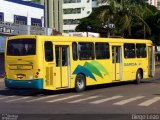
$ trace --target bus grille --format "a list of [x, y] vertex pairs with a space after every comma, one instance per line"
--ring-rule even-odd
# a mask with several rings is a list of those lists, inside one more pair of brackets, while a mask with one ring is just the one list
[[53, 67], [47, 67], [46, 70], [46, 80], [47, 80], [46, 84], [47, 86], [52, 85], [53, 85]]

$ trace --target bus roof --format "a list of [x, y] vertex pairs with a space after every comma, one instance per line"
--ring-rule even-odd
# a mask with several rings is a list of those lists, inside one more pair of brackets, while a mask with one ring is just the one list
[[38, 37], [39, 41], [41, 37], [41, 40], [46, 40], [50, 41], [50, 40], [54, 41], [63, 42], [87, 42], [85, 41], [92, 42], [90, 41], [94, 42], [98, 42], [96, 41], [103, 42], [109, 42], [122, 43], [126, 42], [127, 43], [145, 43], [152, 44], [152, 41], [151, 40], [143, 39], [135, 39], [119, 38], [102, 38], [86, 37], [79, 37], [73, 36], [75, 37], [71, 36], [52, 36], [36, 35], [17, 35], [19, 36], [14, 36], [8, 37], [9, 40], [12, 39], [30, 38], [34, 38], [37, 39]]

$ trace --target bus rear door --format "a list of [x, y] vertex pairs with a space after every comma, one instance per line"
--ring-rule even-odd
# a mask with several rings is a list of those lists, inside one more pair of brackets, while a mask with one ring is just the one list
[[56, 88], [59, 89], [63, 88], [67, 88], [69, 87], [70, 73], [70, 57], [69, 46], [56, 45], [55, 47], [56, 63]]

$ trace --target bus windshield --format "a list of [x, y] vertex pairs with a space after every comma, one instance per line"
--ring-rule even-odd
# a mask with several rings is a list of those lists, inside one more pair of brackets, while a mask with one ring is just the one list
[[13, 40], [9, 40], [7, 46], [7, 55], [14, 56], [20, 56], [35, 55], [36, 53], [36, 39], [15, 39]]

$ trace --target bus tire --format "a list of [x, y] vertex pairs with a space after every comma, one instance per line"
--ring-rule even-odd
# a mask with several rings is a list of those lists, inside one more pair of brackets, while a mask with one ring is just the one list
[[142, 74], [140, 70], [137, 70], [135, 83], [138, 84], [140, 84], [142, 79]]
[[81, 92], [85, 90], [86, 86], [86, 79], [84, 75], [80, 74], [79, 73], [76, 77], [75, 84], [75, 88], [76, 92]]

